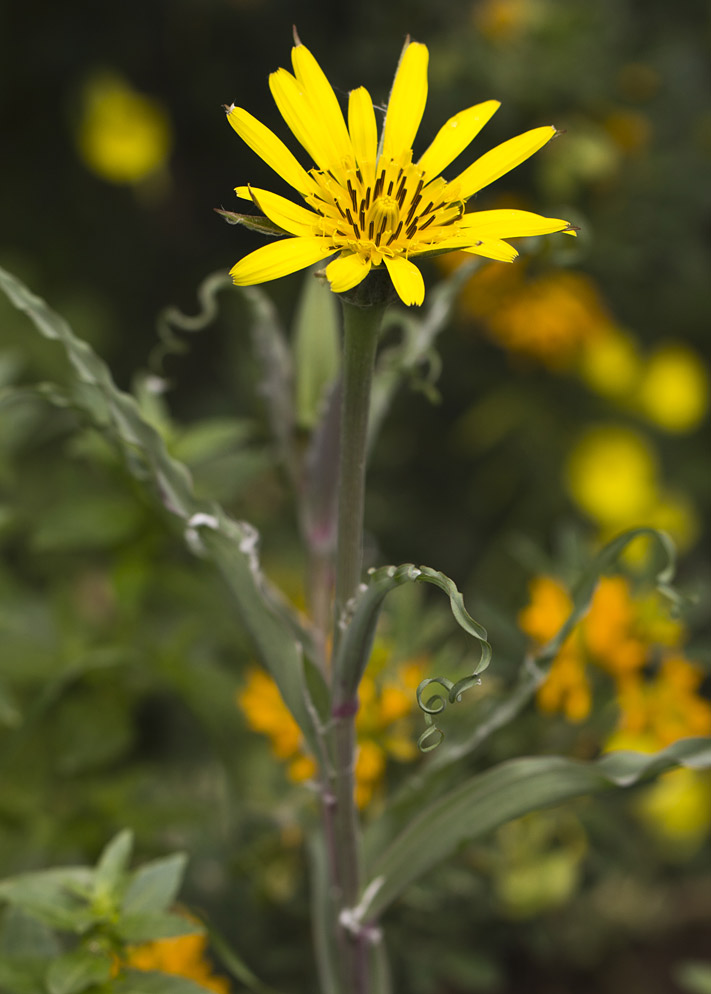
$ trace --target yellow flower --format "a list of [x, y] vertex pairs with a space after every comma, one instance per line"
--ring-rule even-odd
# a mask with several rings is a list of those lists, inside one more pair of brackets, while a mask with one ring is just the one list
[[140, 970], [161, 972], [193, 980], [207, 990], [222, 994], [229, 994], [230, 986], [226, 978], [213, 974], [209, 963], [205, 956], [207, 944], [207, 940], [204, 934], [189, 934], [160, 940], [129, 948], [122, 965]]
[[86, 85], [83, 100], [83, 111], [78, 134], [79, 151], [86, 165], [102, 179], [118, 184], [136, 184], [155, 173], [165, 164], [172, 146], [172, 129], [167, 113], [158, 102], [132, 89], [130, 85], [117, 74], [107, 73], [91, 78]]
[[[419, 753], [413, 741], [411, 717], [416, 707], [416, 690], [425, 675], [426, 659], [410, 660], [400, 664], [391, 673], [386, 670], [389, 654], [386, 643], [376, 641], [370, 665], [359, 686], [359, 709], [356, 720], [358, 748], [355, 770], [355, 799], [360, 808], [368, 806], [384, 779], [388, 757], [403, 762], [412, 762]], [[286, 762], [288, 777], [296, 783], [315, 778], [318, 771], [315, 759], [308, 753], [300, 730], [284, 703], [272, 678], [262, 670], [255, 668], [248, 671], [246, 684], [237, 695], [237, 703], [245, 714], [249, 728], [268, 736], [274, 756]]]
[[639, 390], [639, 404], [644, 414], [655, 423], [670, 432], [685, 432], [694, 429], [706, 415], [709, 405], [709, 376], [698, 355], [683, 345], [669, 345], [660, 348], [649, 358]]
[[338, 254], [325, 269], [332, 291], [344, 292], [360, 284], [372, 269], [385, 266], [397, 293], [407, 306], [424, 302], [424, 279], [411, 257], [457, 249], [500, 261], [513, 262], [518, 252], [503, 239], [565, 231], [574, 232], [569, 222], [519, 210], [464, 211], [472, 196], [534, 154], [557, 134], [554, 126], [538, 127], [507, 141], [480, 157], [449, 182], [440, 175], [468, 146], [500, 106], [494, 99], [469, 107], [446, 122], [418, 161], [412, 162], [412, 146], [424, 111], [427, 95], [428, 50], [425, 45], [407, 41], [398, 65], [380, 137], [371, 98], [364, 86], [349, 92], [347, 124], [331, 85], [311, 52], [298, 42], [292, 50], [293, 75], [283, 68], [270, 75], [270, 89], [284, 121], [316, 165], [307, 172], [279, 138], [247, 111], [233, 105], [226, 109], [228, 121], [241, 138], [304, 199], [306, 208], [274, 193], [246, 185], [235, 188], [239, 197], [251, 200], [282, 233], [293, 236], [261, 247], [238, 262], [230, 272], [236, 285], [249, 285], [279, 278]]
[[588, 339], [585, 343], [580, 356], [579, 369], [580, 376], [587, 386], [604, 396], [625, 401], [636, 387], [642, 375], [642, 362], [636, 342], [632, 336], [609, 324], [604, 334]]
[[[696, 694], [700, 683], [699, 670], [680, 656], [667, 653], [656, 676], [645, 678], [642, 673], [657, 657], [660, 650], [676, 649], [686, 636], [683, 626], [669, 615], [666, 603], [658, 592], [634, 598], [629, 580], [622, 576], [601, 577], [586, 616], [578, 623], [562, 646], [537, 694], [537, 704], [544, 713], [562, 712], [571, 723], [584, 720], [590, 712], [593, 697], [587, 668], [593, 665], [614, 678], [621, 713], [620, 728], [629, 734], [649, 736], [659, 749], [685, 735], [702, 735], [711, 730], [711, 706]], [[550, 576], [535, 577], [530, 586], [530, 603], [519, 613], [518, 624], [539, 648], [551, 639], [561, 627], [572, 609], [572, 602], [564, 585]]]
[[269, 737], [274, 756], [288, 762], [288, 776], [295, 782], [301, 782], [312, 778], [316, 772], [316, 765], [312, 757], [305, 753], [302, 733], [283, 701], [276, 684], [269, 675], [260, 669], [254, 668], [248, 671], [246, 686], [237, 694], [237, 702], [244, 713], [250, 728]]
[[647, 523], [640, 521], [653, 505], [657, 497], [657, 479], [658, 469], [656, 455], [645, 438], [635, 431], [619, 426], [610, 425], [590, 428], [580, 439], [570, 454], [567, 467], [567, 484], [572, 497], [581, 508], [604, 528], [616, 528], [631, 524]]

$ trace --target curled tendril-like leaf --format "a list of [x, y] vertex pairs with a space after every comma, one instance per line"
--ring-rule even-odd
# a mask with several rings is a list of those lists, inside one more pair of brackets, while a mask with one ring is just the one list
[[[474, 686], [481, 684], [481, 678], [476, 675], [469, 675], [455, 683], [441, 676], [426, 678], [419, 685], [416, 692], [417, 702], [424, 715], [427, 727], [418, 739], [418, 748], [423, 752], [433, 751], [444, 740], [444, 733], [437, 725], [433, 716], [442, 713], [448, 704], [461, 701], [464, 692]], [[433, 684], [437, 684], [443, 687], [447, 692], [446, 696], [440, 693], [436, 693], [424, 700], [423, 695], [425, 689]], [[435, 739], [434, 743], [429, 741]]]

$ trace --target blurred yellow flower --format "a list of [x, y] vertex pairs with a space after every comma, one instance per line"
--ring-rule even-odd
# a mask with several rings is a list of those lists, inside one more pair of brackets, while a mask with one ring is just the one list
[[[654, 676], [649, 680], [631, 679], [619, 688], [620, 717], [618, 729], [605, 742], [605, 752], [623, 749], [643, 752], [654, 752], [684, 737], [711, 735], [711, 703], [699, 693], [704, 674], [700, 668], [677, 653], [666, 655]], [[711, 779], [708, 774], [682, 768], [665, 774], [641, 794], [636, 805], [637, 811], [648, 828], [682, 855], [695, 850], [707, 836], [711, 827]]]
[[645, 437], [632, 429], [615, 425], [606, 425], [589, 428], [581, 437], [569, 456], [566, 469], [566, 481], [570, 494], [583, 511], [605, 528], [646, 523], [641, 520], [656, 501], [658, 469], [656, 454]]
[[[460, 296], [460, 311], [482, 321], [489, 336], [508, 351], [533, 358], [558, 371], [570, 368], [583, 346], [605, 335], [611, 320], [593, 282], [583, 274], [570, 271], [548, 272], [533, 278], [526, 279], [525, 264], [512, 270], [502, 267], [486, 267], [476, 272], [466, 285]], [[443, 260], [439, 263], [445, 268], [451, 268]]]
[[666, 773], [644, 791], [638, 802], [638, 809], [647, 824], [666, 840], [671, 842], [683, 852], [696, 850], [707, 837], [711, 823], [711, 780], [707, 773], [681, 768]]
[[[685, 735], [705, 734], [704, 728], [711, 730], [711, 707], [698, 694], [700, 679], [698, 669], [679, 656], [678, 648], [685, 638], [684, 625], [670, 616], [666, 602], [657, 591], [641, 596], [634, 596], [630, 581], [622, 575], [600, 578], [588, 612], [565, 641], [537, 695], [537, 704], [544, 713], [562, 712], [570, 722], [580, 722], [590, 714], [592, 695], [589, 667], [593, 666], [613, 677], [621, 712], [620, 729], [637, 735], [648, 734], [659, 749]], [[572, 602], [564, 585], [552, 577], [540, 576], [531, 580], [529, 604], [518, 614], [519, 625], [539, 649], [556, 634], [572, 610]], [[663, 660], [654, 679], [647, 677], [646, 671], [661, 651]]]
[[302, 782], [316, 776], [317, 767], [313, 758], [304, 752], [305, 746], [301, 731], [282, 699], [276, 684], [266, 672], [256, 667], [248, 670], [246, 684], [237, 696], [237, 702], [244, 714], [251, 729], [265, 735], [269, 738], [273, 753], [277, 758], [288, 761], [287, 774], [295, 782]]
[[532, 22], [538, 5], [530, 0], [478, 0], [472, 11], [472, 19], [475, 27], [488, 41], [499, 44], [508, 42], [519, 36]]
[[584, 342], [579, 358], [578, 372], [584, 383], [597, 393], [610, 398], [626, 401], [641, 379], [643, 362], [634, 337], [610, 324], [601, 335], [591, 336]]
[[707, 414], [709, 406], [709, 375], [699, 356], [692, 350], [680, 344], [670, 344], [657, 349], [649, 358], [639, 387], [638, 400], [642, 412], [652, 421], [667, 431], [683, 433], [694, 429]]
[[82, 100], [82, 109], [77, 138], [79, 152], [86, 166], [103, 179], [116, 184], [137, 184], [159, 171], [166, 164], [173, 142], [172, 126], [166, 111], [159, 102], [133, 89], [127, 81], [116, 73], [101, 73], [90, 78], [85, 85]]
[[121, 965], [135, 969], [149, 971], [156, 971], [189, 979], [208, 990], [221, 994], [230, 994], [230, 985], [227, 979], [213, 973], [211, 966], [206, 957], [207, 939], [205, 935], [198, 933], [160, 940], [129, 948]]
[[[387, 670], [389, 652], [382, 642], [376, 642], [371, 662], [359, 688], [360, 707], [356, 719], [358, 746], [355, 771], [355, 795], [358, 806], [364, 808], [370, 803], [383, 781], [388, 757], [401, 762], [409, 762], [417, 758], [418, 751], [414, 741], [411, 719], [416, 707], [416, 690], [425, 675], [426, 660], [412, 660], [399, 664], [392, 673]], [[299, 782], [315, 778], [318, 766], [308, 753], [300, 730], [283, 702], [276, 685], [269, 675], [260, 669], [254, 668], [248, 671], [246, 684], [237, 696], [237, 703], [245, 714], [249, 727], [267, 736], [275, 756], [287, 762], [287, 774], [292, 781]]]
[[616, 144], [623, 152], [632, 155], [642, 152], [649, 144], [652, 131], [650, 119], [641, 113], [624, 109], [620, 109], [609, 114], [603, 123], [606, 130]]

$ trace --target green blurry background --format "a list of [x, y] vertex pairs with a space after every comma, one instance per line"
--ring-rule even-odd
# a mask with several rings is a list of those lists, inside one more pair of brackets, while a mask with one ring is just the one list
[[[268, 89], [268, 73], [288, 63], [293, 21], [341, 96], [362, 83], [383, 104], [406, 33], [430, 48], [430, 94], [416, 154], [450, 115], [480, 100], [499, 98], [504, 106], [475, 143], [475, 155], [530, 127], [553, 123], [566, 133], [480, 198], [482, 206], [514, 204], [572, 220], [582, 228], [577, 243], [554, 236], [525, 246], [514, 277], [479, 274], [438, 346], [443, 364], [434, 406], [419, 389], [402, 392], [374, 455], [367, 520], [373, 562], [425, 562], [453, 576], [494, 641], [496, 679], [506, 682], [526, 644], [515, 623], [531, 573], [573, 570], [597, 540], [625, 525], [650, 522], [670, 527], [682, 547], [681, 582], [698, 599], [688, 618], [691, 657], [710, 672], [708, 519], [711, 491], [708, 403], [711, 245], [711, 13], [701, 0], [498, 0], [340, 4], [207, 0], [136, 3], [7, 3], [0, 7], [0, 75], [3, 182], [0, 192], [0, 262], [48, 300], [110, 364], [121, 387], [133, 386], [195, 476], [198, 489], [260, 527], [266, 567], [295, 599], [302, 589], [290, 495], [274, 465], [242, 304], [236, 291], [220, 295], [220, 315], [179, 354], [156, 357], [158, 314], [169, 304], [194, 313], [198, 283], [259, 245], [258, 235], [226, 225], [211, 209], [235, 207], [233, 187], [248, 182], [287, 192], [226, 124], [221, 104], [238, 102], [286, 138]], [[109, 445], [74, 416], [28, 394], [0, 410], [0, 736], [0, 875], [59, 862], [93, 858], [113, 831], [130, 824], [145, 857], [183, 846], [192, 854], [185, 899], [206, 911], [270, 982], [292, 991], [308, 990], [311, 967], [298, 812], [310, 803], [247, 728], [234, 700], [251, 657], [219, 578], [186, 550], [161, 511], [131, 481]], [[480, 990], [675, 992], [674, 965], [708, 952], [711, 914], [709, 840], [683, 853], [646, 835], [620, 799], [598, 808], [581, 804], [470, 851], [403, 901], [391, 923], [402, 990], [425, 993]], [[0, 300], [0, 383], [20, 385], [67, 377], [60, 356]], [[485, 760], [536, 750], [589, 753], [585, 733], [532, 712], [497, 741]], [[548, 871], [519, 906], [497, 899], [497, 867], [523, 853]], [[267, 286], [289, 328], [303, 276]], [[168, 418], [141, 372], [166, 377]], [[425, 272], [428, 288], [444, 275], [432, 263]], [[500, 308], [519, 300], [524, 320]]]

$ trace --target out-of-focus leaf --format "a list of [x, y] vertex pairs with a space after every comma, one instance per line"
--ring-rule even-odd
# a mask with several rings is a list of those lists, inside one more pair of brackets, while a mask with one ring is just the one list
[[5, 909], [0, 928], [0, 963], [7, 957], [26, 957], [34, 960], [51, 958], [60, 954], [61, 948], [55, 934], [46, 926], [17, 906], [10, 906]]
[[701, 769], [711, 766], [711, 737], [685, 739], [653, 755], [628, 752], [615, 752], [588, 763], [553, 756], [533, 757], [511, 760], [472, 778], [423, 810], [391, 843], [371, 867], [370, 878], [355, 913], [359, 920], [365, 922], [378, 917], [407, 886], [453, 852], [460, 844], [474, 839], [521, 815], [570, 799], [619, 787], [627, 787], [677, 766]]
[[68, 953], [54, 960], [47, 970], [46, 981], [48, 994], [79, 994], [95, 984], [101, 984], [107, 981], [112, 973], [112, 961], [107, 955], [99, 955], [86, 949], [80, 949]]
[[103, 902], [117, 898], [117, 893], [127, 871], [133, 848], [133, 834], [130, 830], [126, 829], [118, 833], [105, 847], [98, 859], [94, 875], [94, 895], [97, 900]]
[[211, 947], [215, 950], [220, 962], [230, 973], [238, 981], [254, 994], [279, 994], [274, 989], [263, 983], [256, 977], [250, 969], [227, 943], [224, 938], [212, 929], [208, 929]]
[[120, 495], [98, 494], [87, 496], [78, 494], [71, 500], [60, 501], [54, 506], [46, 509], [32, 534], [32, 544], [35, 550], [45, 552], [60, 552], [76, 549], [107, 549], [123, 544], [134, 535], [142, 519], [141, 507], [133, 501], [125, 499]]
[[[18, 309], [26, 312], [36, 328], [46, 338], [57, 341], [65, 351], [75, 376], [70, 389], [76, 407], [118, 445], [130, 471], [143, 485], [157, 493], [168, 511], [181, 521], [191, 549], [213, 560], [223, 572], [236, 600], [244, 626], [254, 641], [262, 661], [275, 680], [286, 703], [314, 751], [319, 748], [313, 725], [314, 709], [309, 702], [301, 665], [303, 645], [310, 644], [310, 635], [286, 601], [273, 590], [261, 572], [257, 553], [258, 535], [251, 526], [231, 520], [217, 504], [198, 500], [194, 495], [190, 475], [185, 466], [170, 457], [159, 432], [142, 418], [135, 399], [117, 388], [106, 365], [87, 344], [76, 337], [66, 322], [15, 278], [0, 267], [0, 286]], [[252, 286], [248, 298], [252, 309], [259, 312], [264, 323], [261, 331], [267, 331], [269, 302], [260, 305], [261, 297]]]
[[176, 458], [188, 464], [197, 464], [221, 456], [234, 449], [245, 445], [255, 434], [254, 424], [247, 419], [225, 418], [213, 418], [208, 420], [199, 421], [182, 430], [173, 444], [173, 451]]
[[688, 961], [678, 965], [674, 972], [678, 984], [690, 994], [711, 994], [711, 963], [695, 961]]
[[43, 960], [32, 957], [19, 957], [11, 959], [0, 959], [0, 991], [5, 994], [48, 994], [44, 981], [44, 975], [46, 964]]
[[61, 930], [80, 933], [85, 931], [93, 924], [94, 917], [87, 904], [87, 899], [93, 880], [93, 870], [88, 867], [64, 867], [23, 874], [0, 881], [0, 900], [20, 908], [43, 923]]
[[183, 853], [177, 853], [170, 856], [150, 862], [138, 868], [131, 876], [122, 900], [122, 913], [127, 915], [138, 912], [161, 912], [173, 904], [179, 891], [186, 867], [187, 855]]
[[121, 977], [112, 982], [112, 994], [205, 994], [206, 988], [189, 979], [180, 976], [152, 971], [132, 970], [125, 970]]
[[121, 914], [115, 926], [116, 933], [126, 944], [137, 944], [184, 935], [194, 934], [203, 930], [201, 925], [195, 923], [182, 915], [159, 912], [147, 911]]
[[296, 422], [299, 427], [309, 430], [315, 427], [321, 414], [327, 389], [332, 385], [339, 372], [339, 310], [335, 296], [324, 281], [315, 277], [313, 270], [309, 270], [304, 280], [293, 332], [293, 346], [295, 373], [295, 402]]

